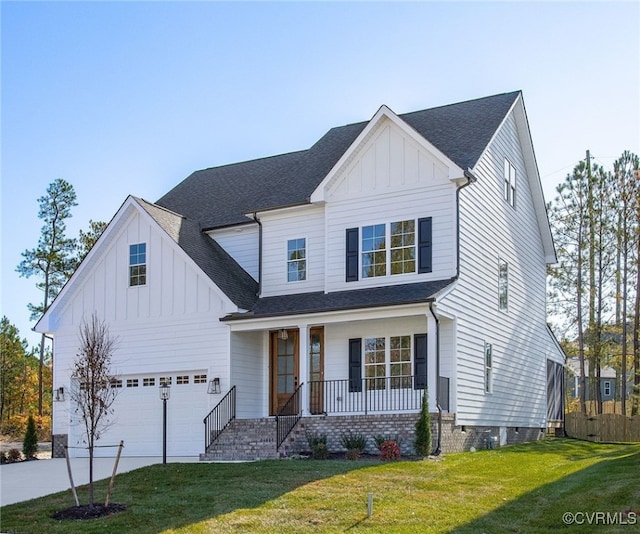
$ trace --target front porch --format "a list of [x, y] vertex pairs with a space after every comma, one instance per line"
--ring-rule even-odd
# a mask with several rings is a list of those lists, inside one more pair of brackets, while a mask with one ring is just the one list
[[[375, 453], [373, 438], [379, 435], [404, 437], [402, 445], [406, 454], [412, 454], [413, 430], [420, 410], [425, 389], [422, 380], [413, 376], [400, 377], [394, 376], [373, 378], [317, 381], [299, 385], [273, 417], [238, 419], [236, 411], [237, 401], [237, 388], [233, 387], [204, 419], [205, 433], [205, 453], [201, 455], [201, 460], [250, 460], [276, 458], [308, 450], [306, 433], [327, 434], [333, 449], [340, 448], [341, 435], [350, 431], [366, 435], [368, 442], [368, 452]], [[443, 412], [448, 410], [449, 380], [443, 376], [438, 383]]]

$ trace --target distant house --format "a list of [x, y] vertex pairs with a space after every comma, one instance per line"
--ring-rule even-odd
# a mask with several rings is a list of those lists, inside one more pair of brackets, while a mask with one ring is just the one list
[[[616, 370], [608, 365], [601, 368], [601, 375], [599, 381], [599, 385], [602, 401], [617, 400], [618, 379]], [[578, 358], [569, 358], [567, 361], [567, 370], [569, 374], [569, 378], [567, 382], [568, 393], [571, 398], [580, 398], [581, 378], [580, 366]], [[585, 400], [595, 400], [594, 389], [588, 386], [585, 393]], [[585, 358], [585, 374], [589, 382], [589, 362]], [[632, 383], [627, 387], [628, 396], [632, 390], [631, 387]]]
[[[95, 312], [119, 339], [113, 386], [121, 389], [115, 406], [117, 422], [102, 439], [103, 444], [125, 440], [125, 455], [159, 455], [162, 445], [160, 383], [169, 383], [167, 454], [229, 459], [274, 457], [306, 448], [305, 432], [326, 433], [331, 448], [340, 448], [340, 435], [350, 430], [365, 434], [372, 448], [374, 435], [399, 435], [408, 453], [422, 396], [426, 391], [433, 414], [434, 448], [446, 451], [482, 446], [488, 436], [494, 436], [503, 444], [535, 439], [563, 419], [563, 353], [547, 326], [545, 304], [546, 267], [556, 259], [522, 95], [515, 92], [399, 115], [383, 105], [369, 121], [333, 128], [306, 150], [196, 171], [154, 203], [131, 196], [126, 199], [90, 253], [35, 328], [54, 337], [54, 389], [64, 393], [79, 387], [70, 372], [82, 320]], [[53, 414], [54, 449], [81, 443], [81, 431], [69, 395], [61, 395]]]

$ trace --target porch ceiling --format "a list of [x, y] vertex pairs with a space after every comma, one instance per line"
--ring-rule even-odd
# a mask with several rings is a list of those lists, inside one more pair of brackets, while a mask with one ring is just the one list
[[347, 310], [372, 308], [410, 304], [425, 303], [434, 300], [436, 294], [455, 281], [451, 278], [449, 279], [426, 282], [332, 292], [331, 293], [315, 292], [265, 297], [260, 298], [251, 311], [243, 313], [235, 313], [224, 317], [222, 321], [234, 321], [248, 319], [308, 314]]

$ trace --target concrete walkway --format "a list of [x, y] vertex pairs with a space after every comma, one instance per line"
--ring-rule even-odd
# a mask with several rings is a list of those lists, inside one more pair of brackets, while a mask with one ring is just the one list
[[[0, 506], [21, 502], [68, 489], [70, 506], [74, 504], [73, 497], [70, 486], [65, 458], [44, 459], [0, 465]], [[117, 474], [137, 469], [145, 466], [162, 463], [162, 457], [121, 457], [118, 466]], [[78, 487], [88, 483], [89, 479], [88, 473], [89, 467], [87, 458], [74, 458], [70, 460], [74, 485]], [[94, 458], [94, 481], [112, 477], [115, 458]], [[167, 457], [167, 463], [184, 463], [199, 462], [199, 457]], [[79, 494], [81, 504], [86, 499], [86, 495]]]

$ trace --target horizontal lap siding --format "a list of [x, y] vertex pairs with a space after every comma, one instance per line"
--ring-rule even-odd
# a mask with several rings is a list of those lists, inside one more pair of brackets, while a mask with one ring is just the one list
[[268, 396], [268, 374], [267, 359], [264, 355], [264, 342], [265, 334], [261, 332], [231, 333], [231, 379], [229, 387], [236, 386], [237, 410], [237, 417], [242, 419], [251, 418], [257, 418], [267, 416]]
[[231, 256], [256, 280], [258, 280], [259, 246], [259, 229], [257, 225], [243, 225], [241, 226], [210, 232], [209, 235]]
[[[514, 118], [510, 116], [474, 170], [479, 180], [461, 193], [461, 240], [460, 279], [457, 289], [444, 299], [444, 308], [457, 314], [457, 413], [460, 424], [476, 423], [521, 426], [539, 426], [546, 415], [546, 357], [553, 350], [546, 326], [545, 292], [546, 272], [543, 249], [528, 183]], [[516, 167], [517, 177], [515, 210], [503, 198], [503, 163], [505, 154]], [[506, 314], [498, 310], [498, 259], [504, 259], [509, 265], [509, 308]], [[493, 394], [485, 394], [484, 342], [492, 343], [493, 352]]]
[[[288, 212], [280, 214], [266, 214], [262, 216], [263, 226], [263, 255], [262, 296], [267, 296], [324, 290], [325, 241], [324, 234], [324, 208], [308, 206], [294, 213]], [[306, 238], [306, 263], [307, 275], [305, 281], [287, 282], [287, 241], [299, 238]]]

